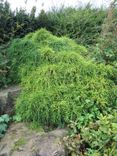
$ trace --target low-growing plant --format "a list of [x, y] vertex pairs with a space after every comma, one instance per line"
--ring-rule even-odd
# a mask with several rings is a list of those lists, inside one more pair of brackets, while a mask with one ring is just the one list
[[20, 122], [21, 120], [21, 116], [17, 115], [14, 115], [12, 118], [12, 120], [16, 122]]
[[0, 138], [3, 137], [3, 136], [6, 131], [8, 126], [8, 121], [9, 123], [10, 119], [9, 115], [5, 114], [1, 116], [0, 117]]
[[[116, 110], [113, 110], [113, 114], [108, 114], [104, 115], [100, 114], [99, 118], [94, 122], [90, 122], [87, 126], [82, 126], [79, 130], [78, 128], [79, 122], [73, 122], [73, 120], [69, 126], [71, 134], [70, 135], [64, 138], [63, 141], [70, 155], [78, 156], [76, 155], [85, 156], [98, 156], [109, 155], [113, 156], [117, 155], [117, 122], [116, 117], [117, 119], [117, 114]], [[74, 130], [75, 128], [75, 132]]]
[[96, 153], [101, 156], [102, 155], [109, 155], [113, 156], [117, 155], [117, 114], [116, 110], [113, 110], [113, 114], [101, 115], [99, 117], [99, 121], [98, 119], [95, 123], [91, 123], [86, 127], [82, 127], [81, 132], [82, 137], [85, 142], [89, 145], [88, 151], [86, 155], [90, 156], [91, 155], [95, 155]]
[[66, 52], [54, 56], [54, 52], [49, 52], [50, 55], [45, 55], [47, 61], [39, 67], [35, 69], [27, 76], [22, 78], [22, 84], [23, 90], [20, 97], [18, 98], [16, 108], [16, 112], [21, 115], [22, 119], [26, 121], [30, 121], [37, 122], [41, 123], [42, 125], [55, 126], [63, 125], [68, 124], [71, 120], [75, 121], [80, 120], [79, 128], [83, 126], [88, 124], [89, 122], [94, 120], [98, 117], [100, 113], [104, 114], [107, 107], [116, 107], [116, 87], [114, 83], [109, 79], [108, 75], [113, 75], [113, 69], [109, 66], [105, 66], [101, 64], [98, 65], [84, 58], [80, 55], [74, 52], [71, 53], [71, 55]]

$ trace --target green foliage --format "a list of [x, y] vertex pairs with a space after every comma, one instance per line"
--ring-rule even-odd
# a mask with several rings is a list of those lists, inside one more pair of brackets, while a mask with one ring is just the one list
[[66, 8], [62, 7], [59, 9], [54, 8], [53, 10], [48, 13], [49, 20], [52, 24], [49, 28], [48, 30], [52, 31], [54, 35], [60, 35], [58, 36], [66, 35], [73, 39], [75, 39], [77, 43], [85, 44], [87, 45], [96, 43], [97, 38], [98, 38], [101, 31], [101, 26], [103, 22], [104, 18], [106, 14], [106, 10], [93, 8], [92, 9], [90, 5], [85, 6], [87, 7], [79, 8], [70, 8], [72, 7]]
[[112, 110], [114, 111], [108, 114], [107, 112], [105, 115], [100, 114], [98, 117], [98, 119], [95, 123], [94, 121], [89, 123], [87, 126], [82, 126], [78, 134], [77, 126], [80, 124], [77, 122], [72, 122], [70, 125], [70, 132], [72, 129], [73, 134], [68, 137], [65, 137], [64, 140], [65, 145], [71, 155], [73, 154], [76, 156], [76, 155], [91, 156], [100, 156], [109, 155], [113, 156], [117, 155], [117, 114], [116, 110]]
[[[55, 35], [60, 36], [67, 36], [73, 39], [78, 43], [87, 45], [91, 45], [97, 43], [97, 39], [100, 35], [102, 25], [107, 13], [107, 9], [99, 8], [94, 8], [89, 5], [84, 6], [86, 7], [74, 8], [70, 7], [66, 8], [62, 6], [58, 9], [54, 8], [47, 12], [45, 12], [42, 9], [38, 16], [35, 16], [36, 12], [36, 8], [32, 6], [31, 12], [27, 14], [26, 10], [23, 9], [12, 11], [9, 3], [3, 0], [4, 1], [0, 1], [0, 22], [1, 20], [0, 27], [0, 36], [1, 36], [0, 40], [0, 44], [5, 43], [16, 37], [22, 37], [29, 33], [34, 31], [40, 28], [45, 28], [50, 31]], [[115, 13], [115, 19], [116, 21], [117, 14], [117, 10], [116, 8], [114, 9]]]
[[35, 44], [28, 40], [16, 39], [11, 43], [11, 44], [7, 51], [8, 51], [7, 53], [7, 57], [9, 60], [8, 64], [10, 68], [9, 73], [9, 78], [11, 82], [9, 83], [15, 83], [13, 84], [20, 82], [20, 77], [18, 73], [19, 68], [24, 65], [28, 65], [29, 69], [31, 65], [32, 66], [37, 66], [39, 63], [39, 53], [38, 49], [37, 49]]
[[20, 122], [21, 121], [21, 117], [18, 115], [14, 115], [12, 118], [12, 120], [16, 122]]
[[100, 63], [109, 64], [115, 67], [117, 67], [117, 62], [116, 64], [117, 58], [117, 38], [115, 35], [114, 37], [112, 33], [110, 34], [109, 34], [104, 37], [100, 37], [97, 44], [95, 45], [97, 46], [91, 47], [91, 56], [96, 62]]
[[9, 116], [6, 114], [1, 116], [0, 117], [0, 138], [3, 137], [4, 133], [5, 133], [8, 126], [8, 123], [10, 120]]
[[5, 43], [10, 40], [10, 36], [12, 39], [12, 36], [15, 34], [11, 33], [13, 31], [11, 23], [13, 24], [14, 23], [13, 21], [14, 13], [11, 11], [10, 6], [8, 2], [0, 1], [0, 44], [3, 43]]
[[38, 16], [35, 16], [36, 12], [36, 8], [32, 6], [32, 9], [30, 13], [28, 13], [23, 9], [12, 11], [9, 3], [3, 0], [4, 1], [0, 1], [0, 22], [0, 36], [1, 36], [0, 40], [0, 44], [5, 43], [16, 37], [22, 37], [26, 35], [27, 33], [32, 32], [40, 28], [45, 28], [50, 31], [54, 34], [58, 36], [66, 35], [73, 39], [75, 39], [77, 43], [90, 44], [96, 43], [97, 37], [98, 37], [100, 32], [101, 32], [101, 26], [102, 24], [107, 11], [102, 9], [95, 9], [88, 5], [86, 7], [73, 9], [75, 8], [66, 8], [62, 7], [59, 9], [54, 8], [47, 12], [45, 12], [42, 9]]
[[[117, 88], [115, 84], [116, 74], [116, 69], [108, 65], [106, 66], [103, 64], [97, 64], [87, 58], [87, 51], [84, 47], [77, 45], [71, 40], [64, 37], [59, 38], [54, 36], [50, 33], [42, 29], [30, 34], [25, 37], [24, 40], [30, 39], [31, 42], [35, 43], [40, 53], [40, 58], [38, 67], [29, 68], [28, 65], [23, 65], [20, 69], [20, 74], [22, 82], [22, 87], [23, 89], [21, 94], [17, 100], [16, 108], [16, 112], [18, 116], [20, 116], [22, 120], [34, 123], [33, 127], [36, 129], [36, 126], [39, 125], [53, 127], [62, 127], [70, 124], [71, 134], [72, 137], [68, 138], [64, 141], [67, 147], [72, 155], [86, 155], [106, 153], [112, 154], [116, 154], [116, 145], [114, 140], [111, 140], [111, 135], [107, 135], [108, 131], [103, 134], [102, 129], [106, 127], [106, 130], [111, 129], [112, 136], [116, 139], [115, 135], [115, 131], [111, 127], [111, 123], [115, 123], [116, 117], [110, 121], [108, 114], [114, 111], [117, 107], [117, 100], [116, 102], [117, 94]], [[93, 128], [91, 129], [90, 125], [96, 124], [100, 127], [97, 131]], [[107, 120], [109, 120], [109, 125], [102, 121], [101, 116], [102, 118], [107, 116]], [[105, 144], [109, 139], [113, 142], [109, 142], [111, 147], [106, 150], [107, 146]], [[93, 146], [97, 138], [97, 145]], [[90, 131], [85, 132], [88, 128]], [[103, 148], [99, 147], [103, 146]]]
[[84, 58], [76, 52], [69, 53], [65, 52], [58, 53], [58, 55], [54, 55], [54, 51], [50, 52], [49, 50], [49, 55], [46, 53], [45, 57], [45, 61], [42, 65], [35, 69], [27, 76], [23, 77], [22, 81], [23, 91], [17, 102], [16, 109], [17, 113], [21, 115], [22, 119], [28, 121], [36, 121], [44, 125], [52, 125], [58, 126], [64, 124], [68, 124], [71, 120], [75, 121], [81, 119], [79, 126], [86, 125], [91, 121], [97, 118], [98, 114], [102, 113], [106, 107], [116, 107], [115, 101], [116, 99], [116, 87], [113, 82], [114, 81], [109, 80], [109, 74], [113, 75], [113, 69], [109, 66], [105, 66], [101, 64], [97, 65], [90, 61]]
[[3, 85], [4, 84], [5, 86], [5, 79], [6, 81], [5, 75], [6, 71], [5, 73], [4, 66], [4, 58], [2, 54], [0, 52], [0, 88], [2, 84]]
[[35, 33], [31, 33], [25, 36], [25, 39], [29, 39], [38, 46], [39, 49], [43, 49], [43, 47], [46, 47], [44, 46], [51, 48], [56, 52], [61, 52], [65, 51], [69, 52], [71, 51], [75, 51], [79, 53], [84, 53], [85, 56], [87, 53], [87, 49], [85, 47], [78, 45], [72, 40], [66, 37], [57, 37], [51, 34], [51, 32], [49, 32], [44, 29], [39, 29], [41, 30], [37, 30]]
[[38, 124], [40, 123], [34, 122], [30, 122], [32, 123], [28, 123], [28, 125], [29, 129], [37, 132], [44, 132], [44, 129]]
[[6, 55], [6, 50], [9, 44], [4, 45], [0, 46], [0, 88], [3, 86], [7, 86], [8, 80], [9, 80], [7, 76], [8, 65], [8, 61]]
[[[102, 64], [97, 64], [87, 58], [87, 50], [82, 46], [77, 45], [75, 42], [65, 37], [59, 37], [54, 36], [49, 32], [43, 29], [35, 32], [28, 35], [22, 39], [22, 42], [26, 41], [30, 38], [30, 42], [34, 44], [39, 53], [39, 64], [36, 66], [32, 64], [30, 65], [23, 63], [18, 70], [20, 73], [22, 83], [21, 84], [23, 89], [21, 94], [17, 100], [16, 107], [16, 112], [20, 119], [24, 121], [32, 122], [32, 128], [36, 129], [38, 125], [53, 127], [62, 127], [70, 124], [70, 129], [72, 129], [70, 139], [68, 136], [65, 142], [66, 146], [69, 150], [72, 155], [100, 155], [109, 154], [113, 156], [116, 155], [116, 114], [115, 110], [117, 109], [117, 89], [115, 81], [116, 77], [116, 69], [111, 66]], [[113, 113], [115, 112], [115, 115], [108, 115]]]
[[[27, 35], [22, 39], [16, 39], [11, 42], [9, 46], [6, 50], [5, 54], [0, 54], [1, 64], [1, 68], [0, 72], [2, 73], [0, 76], [0, 86], [2, 87], [9, 84], [15, 84], [19, 83], [21, 79], [20, 75], [21, 75], [19, 71], [23, 72], [24, 74], [28, 74], [28, 70], [30, 74], [30, 72], [32, 69], [32, 68], [36, 67], [45, 62], [45, 56], [48, 52], [49, 51], [55, 51], [54, 56], [55, 57], [56, 53], [66, 51], [71, 53], [73, 51], [77, 51], [75, 52], [80, 53], [84, 56], [88, 55], [87, 54], [87, 50], [85, 47], [78, 45], [72, 40], [66, 37], [57, 37], [52, 35], [51, 33], [44, 29], [41, 29], [33, 33], [31, 33]], [[24, 70], [23, 70], [22, 66], [25, 66]], [[40, 57], [44, 57], [43, 59], [41, 58], [40, 60]], [[5, 61], [8, 64], [4, 64]], [[27, 65], [27, 70], [26, 68]]]
[[50, 24], [49, 22], [51, 21], [49, 21], [47, 13], [42, 9], [40, 13], [37, 18], [38, 24], [38, 28], [47, 28], [51, 25]]
[[82, 127], [81, 132], [82, 137], [89, 145], [88, 151], [86, 155], [95, 155], [97, 152], [100, 155], [109, 155], [113, 156], [117, 155], [117, 112], [115, 111], [113, 111], [113, 114], [101, 115], [99, 117], [99, 121], [98, 119], [95, 123], [91, 123], [87, 126], [89, 127]]
[[108, 10], [108, 12], [107, 17], [106, 17], [102, 26], [102, 31], [97, 41], [98, 41], [96, 45], [95, 47], [94, 45], [92, 52], [93, 52], [92, 54], [94, 59], [95, 57], [96, 61], [105, 63], [106, 64], [110, 64], [114, 66], [115, 67], [117, 67], [117, 62], [116, 64], [117, 58], [117, 43], [116, 45], [117, 41], [117, 13], [116, 15], [117, 8], [115, 6], [114, 1], [113, 1]]
[[35, 11], [33, 7], [30, 13], [31, 14], [26, 13], [26, 10], [25, 10], [21, 8], [19, 9], [21, 10], [12, 11], [10, 7], [10, 5], [6, 0], [2, 0], [1, 2], [0, 0], [0, 22], [1, 20], [0, 25], [0, 44], [3, 44], [11, 40], [16, 37], [22, 37], [28, 33], [33, 31], [37, 29], [38, 27], [37, 23], [38, 23], [36, 18], [35, 15]]

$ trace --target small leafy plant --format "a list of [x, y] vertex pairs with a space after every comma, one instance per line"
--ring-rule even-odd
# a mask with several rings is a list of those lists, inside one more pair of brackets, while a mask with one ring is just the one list
[[78, 156], [76, 155], [85, 156], [113, 156], [117, 155], [117, 114], [116, 110], [113, 110], [113, 114], [108, 114], [104, 115], [100, 114], [99, 118], [95, 122], [91, 122], [86, 126], [82, 126], [82, 127], [78, 129], [80, 123], [78, 122], [71, 122], [70, 126], [69, 124], [70, 131], [70, 135], [64, 138], [63, 140], [66, 147], [71, 155]]
[[3, 137], [3, 136], [7, 129], [9, 121], [10, 121], [10, 119], [9, 115], [5, 114], [1, 116], [0, 117], [0, 138]]
[[20, 122], [21, 120], [21, 116], [17, 115], [14, 115], [12, 118], [12, 120], [16, 122]]

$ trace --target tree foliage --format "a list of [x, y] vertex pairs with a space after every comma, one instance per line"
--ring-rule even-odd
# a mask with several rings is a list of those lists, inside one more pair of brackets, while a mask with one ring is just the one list
[[40, 11], [39, 15], [36, 16], [36, 7], [32, 7], [31, 13], [27, 13], [26, 10], [22, 9], [22, 8], [18, 10], [12, 11], [8, 2], [4, 1], [0, 1], [0, 30], [0, 36], [1, 36], [0, 40], [0, 44], [6, 43], [7, 42], [13, 38], [18, 37], [22, 37], [26, 35], [27, 33], [32, 32], [40, 28], [45, 28], [50, 31], [54, 34], [59, 36], [66, 35], [73, 39], [74, 39], [79, 43], [87, 44], [91, 44], [95, 43], [98, 36], [101, 31], [101, 26], [106, 13], [106, 10], [100, 9], [96, 9], [92, 8], [88, 5], [84, 8], [75, 8], [77, 9], [70, 8], [66, 8], [62, 7], [59, 9], [54, 8], [47, 12], [43, 10]]

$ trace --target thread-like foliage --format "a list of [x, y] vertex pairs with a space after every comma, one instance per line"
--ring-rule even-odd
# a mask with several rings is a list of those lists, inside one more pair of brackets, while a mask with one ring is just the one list
[[[60, 38], [53, 35], [51, 33], [44, 29], [41, 29], [37, 31], [29, 34], [22, 39], [17, 39], [13, 40], [10, 46], [7, 50], [8, 69], [7, 70], [9, 71], [6, 71], [8, 76], [4, 79], [0, 77], [0, 86], [4, 86], [5, 82], [6, 84], [10, 84], [19, 83], [20, 81], [20, 75], [19, 70], [23, 65], [27, 66], [27, 69], [31, 70], [32, 67], [36, 67], [40, 65], [42, 62], [43, 64], [42, 59], [40, 61], [40, 53], [46, 50], [47, 52], [50, 48], [50, 51], [61, 52], [65, 51], [68, 52], [76, 51], [78, 53], [82, 53], [82, 55], [87, 55], [87, 49], [84, 47], [80, 45], [78, 45], [72, 40], [66, 37], [62, 37]], [[7, 81], [8, 79], [8, 83], [3, 81]], [[45, 61], [44, 58], [43, 61]]]
[[44, 46], [49, 47], [56, 52], [61, 52], [66, 51], [68, 52], [75, 51], [79, 53], [83, 53], [84, 55], [88, 53], [87, 52], [86, 48], [82, 46], [77, 44], [72, 40], [66, 37], [59, 37], [52, 35], [52, 33], [44, 29], [39, 29], [41, 30], [37, 30], [35, 33], [31, 33], [25, 36], [25, 39], [29, 39], [38, 46], [39, 49], [43, 49]]
[[[23, 120], [28, 121], [32, 121], [41, 123], [43, 125], [53, 126], [57, 126], [67, 124], [72, 120], [74, 121], [82, 118], [81, 125], [87, 125], [91, 121], [95, 120], [100, 113], [105, 113], [105, 109], [111, 107], [116, 108], [116, 87], [113, 82], [109, 79], [109, 75], [113, 76], [114, 74], [112, 68], [109, 66], [106, 67], [105, 65], [101, 64], [98, 65], [91, 61], [83, 57], [79, 54], [77, 52], [73, 52], [69, 53], [65, 52], [57, 53], [49, 48], [45, 48], [40, 54], [40, 66], [32, 71], [31, 73], [24, 77], [24, 72], [23, 72], [22, 77], [22, 84], [23, 90], [20, 96], [17, 101], [16, 110], [17, 114], [20, 114]], [[85, 118], [86, 114], [90, 114], [88, 119]], [[24, 67], [23, 69], [26, 73], [27, 69]]]
[[9, 60], [8, 64], [10, 68], [8, 72], [9, 72], [9, 75], [10, 83], [19, 83], [20, 81], [20, 79], [18, 71], [20, 67], [20, 66], [24, 65], [28, 65], [29, 67], [33, 66], [37, 66], [39, 63], [39, 52], [37, 48], [36, 49], [36, 45], [28, 40], [16, 39], [12, 42], [12, 43], [8, 50], [7, 55], [7, 56]]

